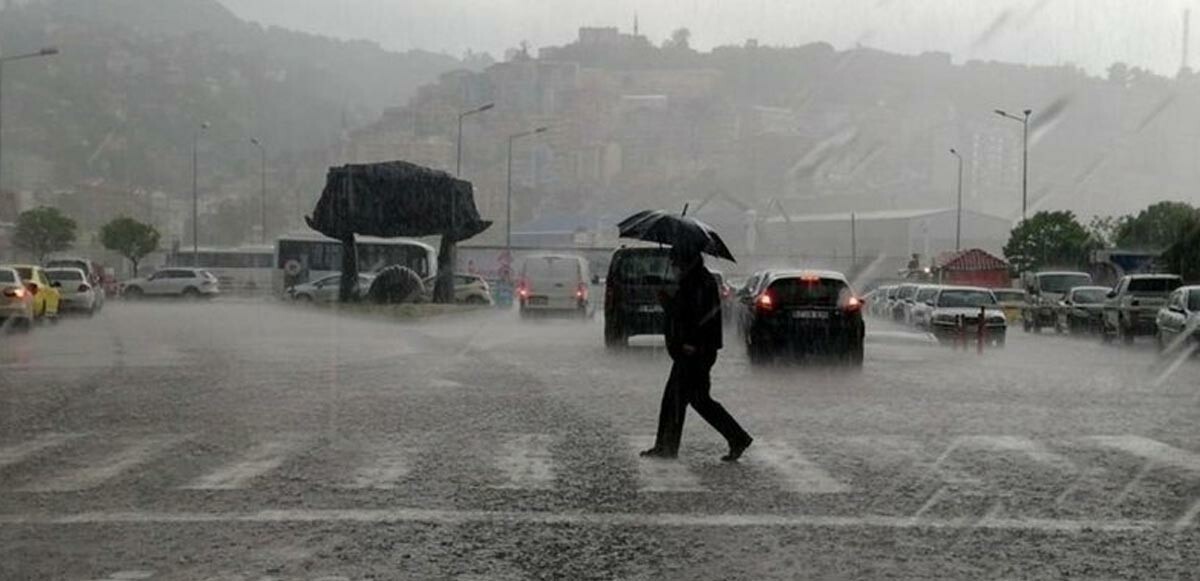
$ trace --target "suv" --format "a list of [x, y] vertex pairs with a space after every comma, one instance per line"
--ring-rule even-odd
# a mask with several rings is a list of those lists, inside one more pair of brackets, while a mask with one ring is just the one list
[[1124, 343], [1131, 344], [1137, 335], [1155, 335], [1157, 330], [1156, 320], [1159, 309], [1167, 303], [1168, 295], [1183, 284], [1180, 276], [1171, 274], [1137, 274], [1122, 277], [1108, 294], [1104, 306], [1101, 333], [1104, 341], [1109, 342], [1115, 337], [1120, 337]]
[[1058, 328], [1060, 303], [1071, 288], [1093, 284], [1092, 278], [1088, 273], [1069, 271], [1047, 271], [1025, 276], [1024, 283], [1028, 295], [1026, 307], [1022, 309], [1023, 330], [1027, 331], [1040, 332], [1042, 327]]
[[665, 327], [665, 315], [658, 299], [659, 291], [673, 292], [677, 282], [669, 261], [669, 248], [621, 248], [614, 252], [610, 263], [605, 286], [605, 344], [610, 347], [626, 346], [629, 336], [651, 334], [662, 334]]
[[843, 362], [855, 367], [862, 366], [865, 326], [862, 315], [862, 301], [856, 297], [843, 274], [830, 271], [797, 271], [793, 272], [771, 272], [764, 279], [755, 293], [743, 298], [745, 313], [743, 335], [751, 363], [761, 363], [782, 352], [797, 356], [819, 353], [838, 355]]
[[147, 277], [131, 279], [122, 286], [123, 296], [136, 299], [145, 296], [180, 296], [190, 298], [211, 297], [219, 294], [219, 285], [216, 277], [206, 270], [189, 268], [164, 268]]

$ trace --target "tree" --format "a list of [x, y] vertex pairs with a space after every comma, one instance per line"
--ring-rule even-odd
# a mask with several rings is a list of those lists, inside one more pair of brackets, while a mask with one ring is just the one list
[[62, 214], [57, 208], [42, 206], [18, 214], [13, 241], [17, 247], [31, 252], [40, 264], [48, 254], [65, 250], [71, 247], [76, 238], [76, 221]]
[[1189, 281], [1200, 280], [1200, 223], [1197, 223], [1191, 230], [1186, 233], [1173, 245], [1164, 252], [1162, 256], [1163, 263], [1169, 271], [1179, 274]]
[[1115, 245], [1117, 232], [1122, 223], [1122, 221], [1129, 217], [1118, 218], [1113, 216], [1093, 216], [1087, 227], [1088, 232], [1099, 246], [1106, 247], [1111, 247]]
[[1010, 239], [1003, 250], [1006, 257], [1012, 265], [1022, 271], [1036, 270], [1051, 266], [1078, 268], [1085, 265], [1090, 251], [1100, 246], [1070, 211], [1047, 212], [1043, 211], [1022, 222], [1012, 230]]
[[1115, 246], [1125, 249], [1165, 250], [1178, 242], [1200, 222], [1200, 210], [1186, 203], [1180, 202], [1165, 201], [1150, 205], [1135, 216], [1127, 217], [1118, 224], [1115, 235]]
[[679, 28], [672, 32], [670, 38], [663, 43], [663, 48], [667, 49], [690, 50], [690, 40], [691, 34], [689, 29], [685, 28]]
[[100, 241], [105, 248], [119, 253], [131, 262], [134, 276], [137, 276], [139, 263], [142, 258], [158, 249], [161, 234], [151, 225], [139, 222], [129, 217], [121, 216], [104, 225], [100, 231]]

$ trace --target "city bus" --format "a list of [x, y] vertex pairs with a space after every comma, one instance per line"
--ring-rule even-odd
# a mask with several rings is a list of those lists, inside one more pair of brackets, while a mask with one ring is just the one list
[[165, 267], [179, 267], [202, 268], [212, 273], [218, 279], [221, 291], [232, 293], [250, 293], [267, 292], [271, 287], [273, 279], [274, 249], [270, 244], [230, 247], [200, 247], [195, 255], [190, 248], [182, 247], [166, 256]]
[[[286, 288], [337, 273], [341, 270], [342, 242], [314, 233], [283, 236], [277, 239], [274, 247], [273, 290], [281, 296]], [[437, 267], [437, 254], [434, 247], [418, 240], [400, 238], [390, 239], [359, 236], [356, 240], [359, 270], [363, 273], [374, 272], [386, 266], [399, 265], [410, 268], [424, 279], [435, 276]]]

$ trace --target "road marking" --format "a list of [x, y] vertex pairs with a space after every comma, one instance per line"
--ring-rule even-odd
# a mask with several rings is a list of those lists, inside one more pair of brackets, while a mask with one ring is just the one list
[[555, 438], [548, 434], [521, 434], [507, 436], [502, 443], [503, 452], [495, 460], [497, 469], [505, 476], [505, 483], [492, 487], [500, 489], [522, 489], [545, 490], [554, 488], [553, 457], [551, 451]]
[[145, 438], [96, 461], [90, 466], [70, 471], [40, 483], [21, 488], [20, 490], [30, 492], [61, 492], [85, 490], [96, 487], [139, 465], [150, 461], [163, 452], [181, 442], [184, 437], [172, 436], [157, 436]]
[[783, 478], [790, 491], [805, 494], [829, 494], [846, 492], [848, 487], [831, 476], [825, 471], [809, 460], [797, 449], [783, 441], [756, 441], [747, 454], [751, 464], [766, 464]]
[[1018, 453], [1040, 464], [1046, 465], [1057, 469], [1073, 473], [1077, 471], [1075, 465], [1065, 457], [1050, 451], [1042, 444], [1027, 438], [1015, 436], [990, 436], [979, 435], [959, 437], [943, 455], [943, 459], [957, 448], [965, 447], [976, 449], [986, 449], [1004, 452]]
[[1103, 532], [1139, 533], [1148, 532], [1161, 533], [1167, 523], [1147, 520], [1093, 520], [1020, 518], [952, 519], [875, 515], [845, 516], [797, 514], [625, 513], [603, 513], [413, 509], [283, 509], [242, 512], [92, 512], [56, 515], [38, 514], [20, 515], [0, 514], [0, 527], [143, 524], [148, 525], [170, 524], [309, 523], [349, 522], [366, 523], [393, 523], [416, 522], [451, 525], [482, 523], [599, 526], [626, 526], [656, 528], [768, 527], [795, 528], [966, 529], [1015, 530], [1084, 534]]
[[277, 468], [285, 462], [293, 451], [300, 446], [296, 441], [271, 440], [256, 444], [235, 461], [195, 480], [180, 488], [198, 490], [228, 490], [244, 488], [253, 480]]
[[71, 440], [79, 438], [82, 434], [71, 434], [51, 433], [38, 436], [36, 439], [5, 447], [0, 449], [0, 469], [23, 462], [31, 456], [49, 449], [60, 446]]
[[1196, 474], [1200, 474], [1200, 455], [1162, 443], [1156, 440], [1132, 435], [1122, 436], [1097, 436], [1086, 439], [1100, 446], [1125, 452], [1158, 465], [1167, 466], [1187, 471]]
[[411, 473], [411, 459], [417, 455], [417, 449], [403, 446], [395, 442], [374, 442], [362, 446], [366, 463], [354, 473], [349, 482], [341, 487], [349, 489], [393, 489]]
[[149, 579], [153, 577], [155, 571], [137, 570], [131, 570], [129, 571], [122, 571], [113, 573], [103, 579], [95, 580], [98, 581], [133, 581]]
[[[694, 473], [681, 461], [677, 459], [673, 460], [635, 457], [642, 485], [640, 490], [647, 492], [697, 492], [707, 490], [700, 482], [699, 477]], [[636, 453], [648, 449], [654, 445], [654, 438], [647, 436], [629, 436], [627, 440], [629, 447]]]

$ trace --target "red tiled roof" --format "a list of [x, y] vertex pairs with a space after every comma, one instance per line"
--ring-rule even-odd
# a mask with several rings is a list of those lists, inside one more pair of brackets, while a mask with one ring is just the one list
[[950, 271], [985, 271], [1008, 270], [1009, 266], [1007, 262], [984, 251], [977, 249], [968, 249], [956, 252], [949, 252], [939, 255], [934, 262], [934, 268]]

